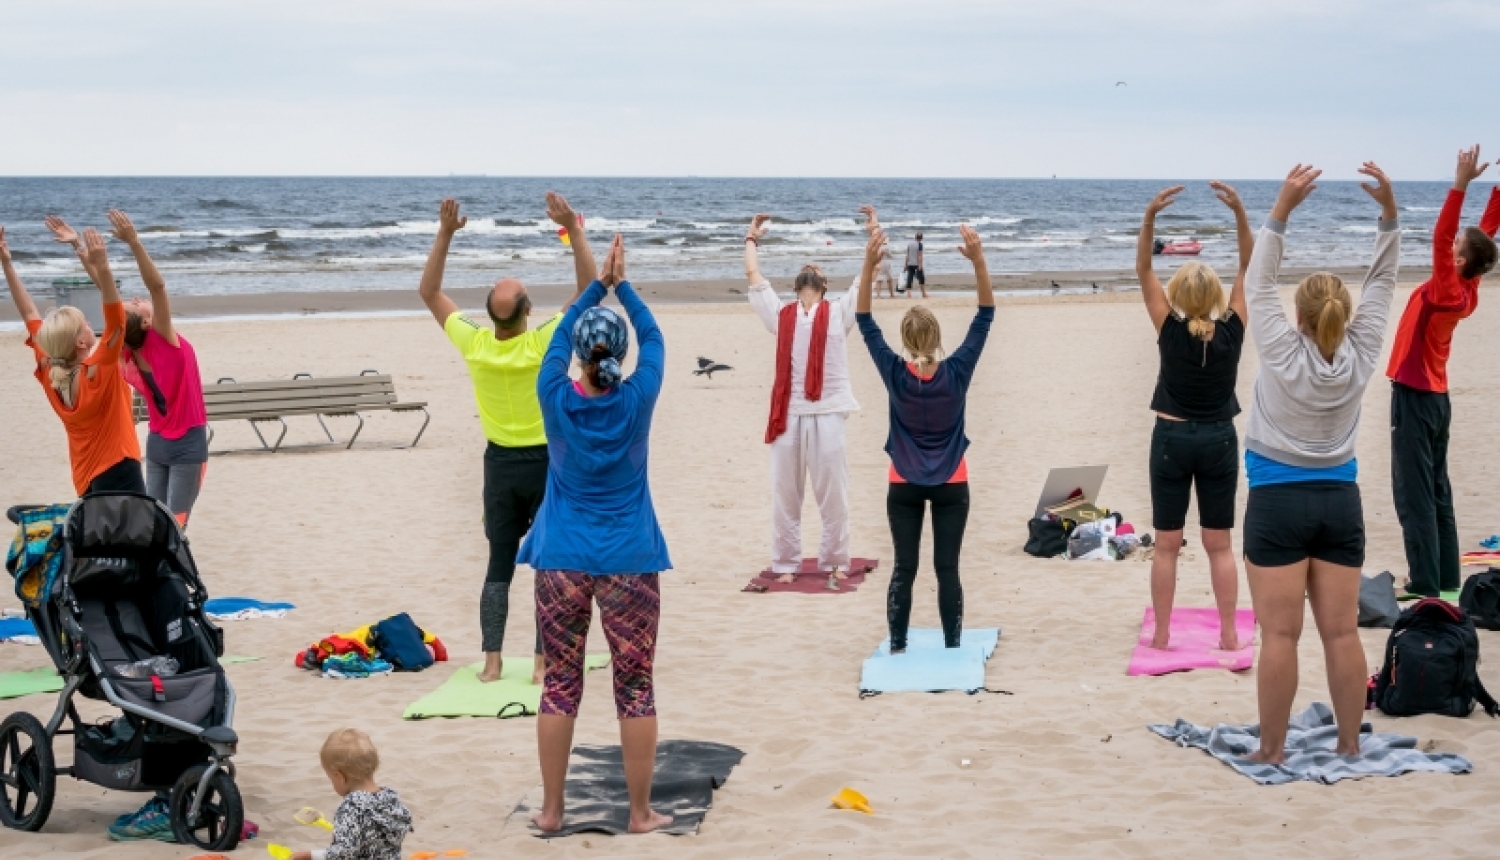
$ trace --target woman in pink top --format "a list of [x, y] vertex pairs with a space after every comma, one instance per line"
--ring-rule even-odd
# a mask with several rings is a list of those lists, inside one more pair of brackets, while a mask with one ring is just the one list
[[113, 209], [108, 213], [113, 235], [130, 247], [151, 300], [132, 299], [127, 305], [124, 358], [121, 367], [127, 382], [146, 401], [150, 428], [144, 456], [147, 492], [170, 510], [185, 528], [205, 476], [208, 452], [207, 423], [200, 372], [193, 346], [174, 329], [165, 282], [148, 254], [127, 214]]

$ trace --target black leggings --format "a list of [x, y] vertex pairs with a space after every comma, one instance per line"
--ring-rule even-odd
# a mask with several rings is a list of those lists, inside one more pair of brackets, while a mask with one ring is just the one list
[[[484, 457], [484, 526], [489, 545], [488, 569], [481, 598], [481, 629], [484, 652], [501, 652], [509, 613], [509, 592], [520, 542], [530, 528], [543, 499], [546, 483], [548, 463], [546, 446], [507, 448], [488, 443]], [[535, 653], [542, 653], [539, 629], [535, 645]]]
[[147, 493], [140, 460], [125, 458], [94, 477], [87, 487], [86, 493], [107, 492], [127, 492], [143, 495]]
[[959, 557], [969, 509], [970, 496], [968, 483], [956, 483], [933, 486], [891, 483], [888, 491], [887, 510], [895, 551], [895, 564], [888, 592], [887, 610], [891, 651], [905, 650], [912, 602], [912, 590], [918, 566], [923, 523], [927, 504], [932, 508], [934, 542], [933, 563], [938, 581], [938, 605], [946, 647], [958, 647], [961, 638], [963, 615], [963, 593], [959, 575]]

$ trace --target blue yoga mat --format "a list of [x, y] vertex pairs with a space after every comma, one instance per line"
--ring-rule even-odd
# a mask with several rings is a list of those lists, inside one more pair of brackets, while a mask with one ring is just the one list
[[985, 664], [996, 648], [1000, 632], [998, 628], [986, 628], [964, 631], [958, 648], [945, 648], [941, 630], [915, 627], [908, 632], [908, 645], [905, 653], [892, 655], [889, 650], [889, 638], [884, 639], [873, 655], [864, 662], [861, 675], [860, 690], [867, 693], [886, 692], [934, 692], [950, 690], [974, 691], [984, 687]]
[[213, 615], [227, 615], [249, 609], [264, 611], [287, 610], [295, 609], [295, 604], [280, 602], [265, 602], [250, 598], [236, 597], [212, 598], [204, 603], [204, 611]]
[[29, 619], [19, 618], [2, 618], [0, 622], [0, 641], [20, 636], [37, 636], [36, 628]]

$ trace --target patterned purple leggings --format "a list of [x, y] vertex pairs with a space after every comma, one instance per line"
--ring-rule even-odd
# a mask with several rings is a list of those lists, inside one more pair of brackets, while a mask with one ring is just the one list
[[660, 609], [659, 574], [592, 576], [584, 573], [548, 570], [536, 572], [536, 609], [546, 669], [540, 713], [576, 717], [582, 697], [585, 664], [585, 649], [594, 600], [599, 604], [602, 626], [611, 654], [615, 703], [619, 719], [656, 716], [652, 671]]

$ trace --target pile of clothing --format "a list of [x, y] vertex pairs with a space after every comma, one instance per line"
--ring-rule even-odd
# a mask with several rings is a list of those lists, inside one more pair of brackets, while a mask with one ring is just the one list
[[448, 661], [447, 650], [439, 638], [417, 626], [407, 613], [402, 613], [354, 630], [325, 637], [297, 654], [294, 662], [297, 667], [320, 672], [326, 677], [346, 679], [361, 678], [397, 671], [421, 671], [434, 663]]

